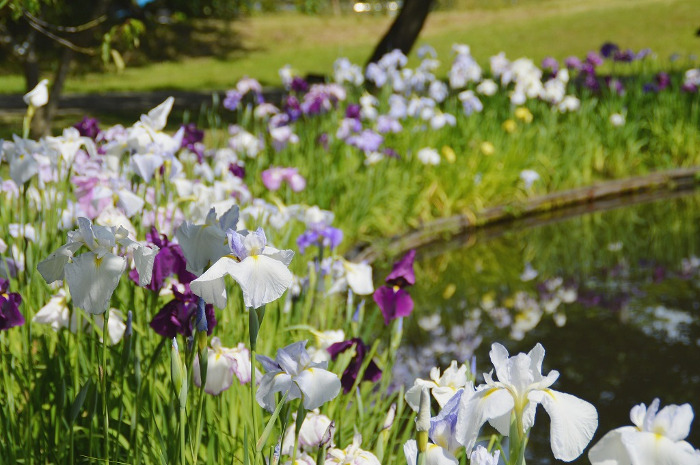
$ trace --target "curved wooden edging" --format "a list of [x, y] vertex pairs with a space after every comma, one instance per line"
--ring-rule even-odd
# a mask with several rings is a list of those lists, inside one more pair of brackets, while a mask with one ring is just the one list
[[693, 187], [700, 178], [700, 166], [688, 168], [681, 168], [618, 180], [608, 181], [589, 186], [562, 191], [532, 198], [524, 202], [491, 207], [475, 214], [460, 214], [431, 221], [412, 231], [389, 238], [378, 246], [356, 247], [352, 256], [352, 260], [371, 262], [384, 255], [397, 255], [407, 250], [422, 246], [482, 227], [511, 221], [546, 212], [558, 210], [590, 203], [604, 199], [659, 189], [678, 190]]

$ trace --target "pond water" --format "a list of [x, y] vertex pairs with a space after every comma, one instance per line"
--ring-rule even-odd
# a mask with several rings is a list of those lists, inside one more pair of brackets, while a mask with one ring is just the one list
[[[695, 257], [700, 254], [700, 191], [627, 198], [622, 207], [619, 200], [582, 208], [590, 212], [576, 211], [514, 223], [507, 228], [491, 228], [419, 251], [417, 267], [420, 280], [411, 291], [417, 306], [413, 316], [406, 321], [406, 341], [420, 341], [406, 349], [395, 376], [427, 378], [432, 359], [444, 369], [452, 359], [462, 361], [476, 355], [478, 382], [483, 382], [482, 373], [492, 370], [488, 355], [492, 341], [504, 344], [512, 354], [529, 350], [539, 341], [546, 350], [543, 373], [556, 368], [561, 376], [552, 388], [581, 397], [597, 406], [600, 424], [593, 442], [613, 428], [630, 424], [629, 413], [631, 406], [660, 397], [662, 405], [690, 403], [697, 415], [700, 410], [700, 259]], [[539, 408], [531, 439], [531, 464], [555, 463], [548, 445], [549, 420], [543, 409]], [[700, 425], [695, 424], [687, 441], [700, 448]], [[574, 463], [589, 463], [585, 454]]]

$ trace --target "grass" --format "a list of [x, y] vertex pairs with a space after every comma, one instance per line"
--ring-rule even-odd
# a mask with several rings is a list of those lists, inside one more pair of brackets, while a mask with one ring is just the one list
[[[463, 9], [432, 12], [418, 42], [433, 45], [446, 63], [452, 43], [465, 43], [471, 45], [474, 56], [484, 65], [490, 56], [504, 50], [510, 58], [526, 56], [537, 61], [550, 55], [561, 59], [570, 55], [581, 56], [608, 40], [636, 50], [649, 47], [663, 60], [676, 53], [684, 57], [700, 52], [700, 39], [693, 35], [697, 28], [696, 3], [692, 0], [590, 0], [573, 3], [568, 0], [543, 0], [538, 2], [500, 3], [498, 7], [486, 6], [484, 2], [469, 2]], [[101, 92], [122, 90], [141, 91], [168, 89], [193, 90], [209, 90], [230, 88], [241, 76], [254, 76], [266, 85], [279, 86], [278, 69], [290, 63], [302, 74], [310, 73], [329, 75], [335, 58], [345, 56], [357, 63], [364, 63], [378, 40], [391, 22], [391, 18], [382, 16], [310, 16], [288, 13], [250, 17], [236, 22], [233, 29], [242, 37], [243, 50], [234, 51], [226, 58], [183, 58], [177, 62], [155, 63], [140, 67], [129, 67], [121, 74], [89, 74], [74, 77], [67, 83], [66, 92]], [[22, 79], [15, 75], [0, 76], [0, 93], [21, 93], [24, 89]]]

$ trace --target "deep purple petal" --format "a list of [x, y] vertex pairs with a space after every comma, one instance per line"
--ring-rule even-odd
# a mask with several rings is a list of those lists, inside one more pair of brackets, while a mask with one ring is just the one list
[[387, 276], [386, 281], [388, 285], [397, 285], [401, 287], [415, 284], [415, 276], [413, 266], [416, 254], [416, 250], [410, 250], [402, 259], [395, 263], [391, 273]]
[[393, 288], [386, 286], [381, 286], [374, 292], [373, 297], [380, 309], [387, 325], [394, 319], [407, 316], [412, 312], [414, 305], [413, 301], [408, 292], [403, 289], [397, 288]]
[[25, 320], [19, 309], [22, 299], [18, 293], [11, 293], [9, 294], [0, 294], [0, 330], [6, 330], [16, 326], [24, 325]]
[[353, 339], [348, 340], [332, 344], [326, 350], [331, 356], [332, 360], [335, 360], [339, 354], [343, 352], [349, 348], [355, 343]]

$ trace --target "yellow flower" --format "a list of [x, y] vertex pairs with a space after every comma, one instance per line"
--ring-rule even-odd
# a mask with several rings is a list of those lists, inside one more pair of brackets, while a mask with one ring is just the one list
[[509, 120], [504, 121], [502, 125], [502, 128], [508, 133], [512, 133], [517, 129], [517, 125], [515, 121], [511, 119], [507, 119]]
[[485, 141], [480, 144], [480, 149], [483, 154], [487, 156], [493, 155], [495, 152], [495, 148], [493, 144], [491, 142]]
[[456, 160], [456, 154], [454, 150], [451, 147], [447, 146], [443, 146], [442, 149], [442, 153], [446, 160], [450, 163], [454, 163]]
[[515, 113], [516, 118], [526, 123], [528, 123], [532, 122], [533, 118], [533, 116], [531, 112], [527, 108], [523, 107], [518, 107], [520, 108], [516, 108]]

